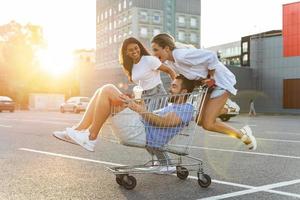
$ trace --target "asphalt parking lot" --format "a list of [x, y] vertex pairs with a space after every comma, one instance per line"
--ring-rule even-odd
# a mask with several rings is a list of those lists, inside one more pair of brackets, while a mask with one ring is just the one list
[[83, 114], [47, 112], [20, 111], [13, 113], [0, 112], [0, 199], [133, 199], [137, 200], [144, 199], [238, 199], [262, 199], [279, 200], [300, 199], [300, 116], [280, 115], [261, 115], [251, 118], [246, 115], [241, 115], [232, 119], [228, 122], [235, 127], [239, 128], [246, 124], [250, 125], [258, 142], [258, 149], [254, 152], [248, 151], [240, 141], [223, 135], [207, 132], [199, 128], [194, 142], [191, 147], [190, 154], [203, 159], [205, 173], [209, 174], [213, 181], [209, 188], [202, 188], [198, 185], [195, 173], [191, 173], [188, 179], [183, 181], [172, 175], [159, 175], [155, 174], [135, 175], [138, 184], [134, 190], [128, 191], [118, 185], [115, 181], [115, 176], [105, 168], [111, 166], [134, 164], [140, 164], [150, 159], [149, 155], [142, 149], [127, 147], [107, 141], [99, 141], [94, 153], [86, 151], [78, 146], [63, 142], [54, 138], [51, 133], [55, 130], [61, 130], [78, 122]]

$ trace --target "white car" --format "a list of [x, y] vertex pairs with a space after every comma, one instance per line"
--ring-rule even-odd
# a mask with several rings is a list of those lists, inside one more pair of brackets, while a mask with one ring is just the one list
[[228, 99], [224, 107], [225, 110], [224, 111], [225, 113], [220, 115], [219, 118], [223, 121], [227, 121], [232, 117], [237, 116], [235, 115], [239, 115], [240, 108], [237, 103], [229, 99]]
[[64, 103], [60, 106], [60, 112], [63, 113], [67, 111], [73, 112], [76, 113], [80, 113], [81, 111], [85, 111], [90, 100], [90, 98], [88, 97], [75, 96], [77, 97], [72, 97], [70, 98]]

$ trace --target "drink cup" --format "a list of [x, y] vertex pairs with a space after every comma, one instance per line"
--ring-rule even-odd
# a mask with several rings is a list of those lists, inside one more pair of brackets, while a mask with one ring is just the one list
[[143, 88], [140, 86], [138, 85], [134, 87], [133, 90], [134, 95], [135, 99], [141, 99], [143, 91]]

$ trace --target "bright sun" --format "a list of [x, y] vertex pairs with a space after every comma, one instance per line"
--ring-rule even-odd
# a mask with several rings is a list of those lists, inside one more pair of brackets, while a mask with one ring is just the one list
[[38, 62], [40, 63], [42, 69], [48, 73], [52, 75], [57, 77], [69, 72], [72, 69], [73, 65], [73, 58], [72, 54], [65, 51], [65, 52], [54, 51], [46, 50], [42, 50], [37, 53]]

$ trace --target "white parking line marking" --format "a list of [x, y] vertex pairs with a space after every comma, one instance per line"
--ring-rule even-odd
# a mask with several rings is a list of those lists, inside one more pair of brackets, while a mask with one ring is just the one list
[[[279, 142], [283, 142], [296, 143], [300, 143], [300, 141], [298, 140], [287, 140], [275, 139], [259, 138], [256, 137], [256, 140], [266, 141]], [[231, 137], [227, 136], [218, 135], [212, 134], [208, 134], [208, 136], [213, 137], [225, 138], [232, 139]]]
[[196, 149], [200, 149], [216, 151], [228, 152], [235, 153], [247, 154], [254, 155], [267, 156], [276, 157], [285, 158], [296, 159], [300, 159], [300, 157], [298, 156], [291, 156], [276, 154], [263, 153], [253, 152], [240, 151], [234, 150], [221, 149], [213, 148], [202, 147], [194, 146], [190, 146], [190, 148]]
[[37, 123], [41, 123], [56, 124], [69, 125], [73, 125], [70, 123], [64, 122], [54, 121], [38, 120], [21, 119], [14, 119], [0, 118], [1, 120], [14, 121], [29, 122]]
[[54, 156], [59, 157], [72, 159], [77, 160], [85, 161], [90, 162], [103, 164], [115, 166], [122, 166], [121, 164], [113, 163], [109, 162], [101, 161], [90, 159], [83, 158], [74, 156], [72, 156], [61, 154], [54, 153], [42, 151], [32, 149], [24, 148], [19, 148], [19, 150], [32, 152], [42, 154]]
[[[300, 179], [296, 180], [288, 181], [278, 183], [261, 186], [246, 190], [239, 191], [221, 195], [205, 198], [200, 199], [203, 200], [216, 200], [228, 198], [239, 196], [247, 194], [255, 193], [265, 191], [276, 188], [281, 187], [287, 186], [300, 183]], [[280, 192], [276, 193], [279, 194], [291, 194], [290, 196], [296, 197], [300, 198], [300, 195], [296, 194]]]
[[0, 127], [9, 128], [13, 127], [9, 125], [4, 125], [0, 124]]
[[267, 134], [271, 134], [282, 135], [300, 135], [300, 133], [298, 132], [293, 132], [279, 131], [266, 131], [263, 133]]
[[[221, 184], [238, 187], [248, 189], [250, 190], [244, 190], [239, 192], [242, 192], [251, 191], [250, 193], [253, 193], [258, 192], [260, 191], [272, 193], [279, 194], [287, 196], [296, 197], [300, 197], [300, 195], [291, 193], [272, 190], [270, 189], [277, 187], [281, 187], [293, 184], [300, 182], [300, 179], [292, 182], [284, 182], [276, 184], [268, 185], [257, 187], [241, 184], [223, 181], [216, 180], [212, 180], [213, 183]], [[26, 148], [19, 148], [18, 150], [31, 152], [36, 153], [53, 156], [65, 158], [78, 160], [96, 163], [105, 164], [103, 165], [119, 166], [123, 166], [122, 164], [109, 162], [96, 160], [83, 158], [75, 156], [71, 156], [67, 155], [42, 151]], [[198, 180], [198, 177], [192, 176], [187, 177], [190, 179]], [[261, 189], [257, 191], [254, 189], [256, 189], [259, 188]], [[233, 194], [234, 193], [230, 193], [226, 195]], [[210, 197], [208, 198], [212, 198], [214, 197]], [[254, 190], [255, 192], [252, 191]]]

